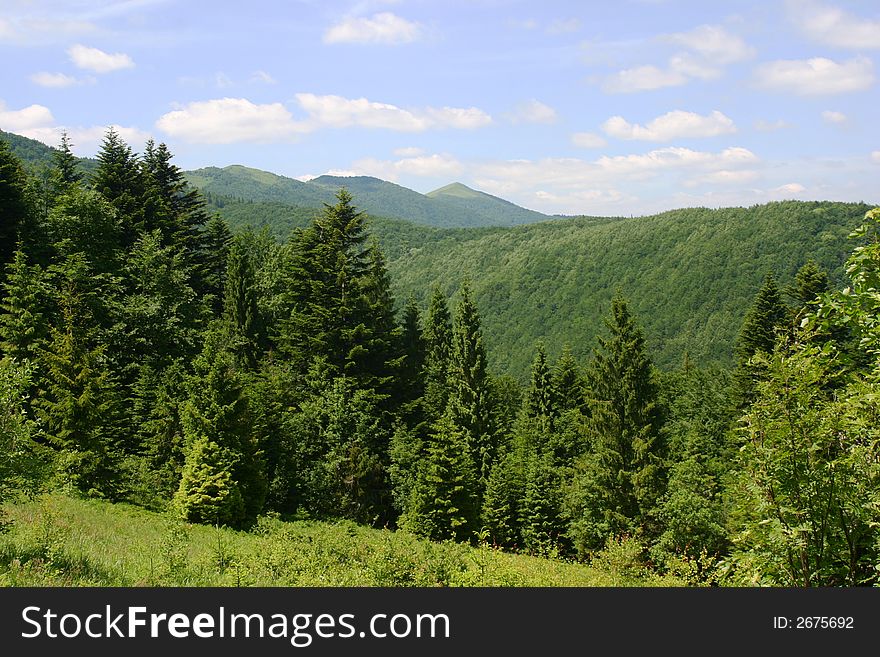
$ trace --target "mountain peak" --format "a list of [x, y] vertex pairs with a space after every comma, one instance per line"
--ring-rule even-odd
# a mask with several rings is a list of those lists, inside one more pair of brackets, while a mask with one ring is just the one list
[[476, 198], [482, 196], [484, 193], [472, 189], [459, 182], [453, 182], [453, 183], [432, 191], [426, 194], [429, 198], [435, 198], [443, 196], [449, 197], [449, 196], [461, 198]]

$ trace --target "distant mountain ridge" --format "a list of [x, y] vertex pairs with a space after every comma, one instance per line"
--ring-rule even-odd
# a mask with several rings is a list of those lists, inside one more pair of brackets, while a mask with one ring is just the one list
[[[278, 203], [299, 208], [320, 208], [325, 203], [335, 203], [335, 194], [344, 187], [354, 196], [357, 206], [368, 214], [406, 220], [419, 224], [442, 228], [510, 226], [533, 223], [550, 219], [548, 215], [521, 207], [503, 199], [471, 189], [460, 183], [453, 183], [425, 195], [394, 183], [367, 176], [348, 177], [323, 175], [306, 182], [238, 164], [221, 167], [207, 167], [184, 172], [189, 184], [214, 197], [223, 197], [255, 202]], [[54, 149], [36, 140], [0, 130], [0, 137], [9, 143], [14, 153], [30, 167], [50, 166]], [[98, 164], [94, 158], [79, 158], [85, 174], [91, 173]]]
[[367, 176], [348, 177], [324, 175], [305, 182], [238, 165], [223, 167], [210, 167], [186, 172], [187, 178], [192, 185], [210, 194], [258, 202], [275, 202], [298, 207], [320, 207], [322, 203], [333, 203], [336, 192], [344, 186], [354, 197], [358, 207], [371, 215], [403, 219], [420, 224], [438, 227], [469, 227], [512, 226], [548, 220], [550, 216], [523, 208], [507, 201], [469, 188], [457, 182], [424, 195], [394, 183]]

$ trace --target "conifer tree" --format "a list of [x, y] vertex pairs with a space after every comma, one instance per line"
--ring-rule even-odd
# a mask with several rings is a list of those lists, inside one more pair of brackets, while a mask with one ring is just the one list
[[398, 387], [404, 413], [409, 416], [420, 415], [413, 407], [424, 395], [424, 383], [423, 372], [426, 356], [426, 349], [421, 324], [420, 312], [415, 298], [411, 296], [406, 304], [402, 321], [400, 343], [400, 350], [403, 358], [398, 373]]
[[424, 368], [425, 388], [425, 405], [427, 416], [435, 422], [444, 414], [448, 404], [450, 383], [449, 378], [452, 355], [452, 321], [446, 297], [439, 286], [435, 286], [432, 293], [424, 332], [425, 354]]
[[404, 528], [433, 540], [447, 540], [470, 541], [475, 533], [479, 509], [470, 447], [465, 433], [454, 422], [447, 414], [439, 422], [429, 440], [426, 455], [412, 492], [413, 498], [408, 512], [402, 520]]
[[230, 229], [224, 220], [219, 217], [213, 217], [206, 224], [201, 239], [202, 250], [199, 255], [198, 260], [201, 271], [200, 277], [202, 289], [196, 291], [201, 293], [204, 300], [209, 303], [215, 317], [222, 316], [225, 297], [226, 277], [226, 269], [228, 264], [229, 254], [233, 238]]
[[73, 153], [71, 149], [72, 145], [67, 132], [63, 130], [60, 145], [52, 152], [53, 172], [53, 184], [55, 195], [67, 193], [71, 187], [80, 183], [83, 179], [83, 174], [80, 170], [78, 158]]
[[[227, 348], [225, 330], [215, 325], [208, 329], [203, 350], [194, 362], [195, 374], [190, 383], [190, 393], [182, 412], [185, 446], [185, 463], [181, 482], [175, 497], [175, 504], [183, 516], [193, 521], [215, 521], [237, 526], [254, 520], [263, 507], [266, 494], [265, 472], [252, 433], [247, 400], [243, 393], [242, 384], [232, 356]], [[211, 518], [218, 508], [224, 510], [219, 519]], [[237, 500], [240, 496], [244, 504], [240, 508]]]
[[323, 212], [308, 228], [298, 233], [293, 244], [294, 252], [290, 284], [290, 314], [281, 332], [281, 347], [302, 372], [315, 357], [323, 357], [338, 374], [343, 373], [354, 346], [352, 339], [358, 336], [363, 317], [363, 280], [369, 268], [368, 252], [365, 248], [364, 215], [353, 206], [351, 195], [343, 189], [337, 195], [337, 205], [325, 205]]
[[0, 139], [0, 269], [0, 279], [3, 271], [18, 247], [25, 226], [28, 221], [29, 207], [26, 194], [27, 184], [27, 177], [19, 159], [12, 153], [6, 141]]
[[521, 536], [521, 527], [520, 504], [525, 495], [525, 487], [524, 474], [519, 452], [510, 450], [492, 468], [484, 496], [481, 511], [481, 525], [488, 533], [488, 538], [493, 545], [512, 549], [522, 545]]
[[33, 361], [47, 336], [49, 328], [47, 315], [49, 293], [46, 272], [38, 265], [29, 266], [24, 253], [18, 249], [8, 267], [0, 304], [0, 352], [20, 361]]
[[555, 467], [549, 452], [539, 449], [530, 453], [525, 465], [524, 490], [519, 507], [522, 542], [523, 549], [534, 554], [545, 555], [552, 552], [553, 548], [558, 546], [559, 539], [564, 530], [560, 515], [560, 488], [558, 471]]
[[74, 256], [62, 266], [59, 294], [60, 320], [52, 329], [45, 348], [40, 353], [41, 365], [45, 372], [46, 388], [35, 403], [49, 442], [57, 451], [57, 470], [62, 482], [90, 495], [116, 497], [121, 491], [119, 460], [127, 440], [123, 414], [117, 386], [106, 363], [103, 345], [95, 345], [93, 323], [85, 282], [86, 269], [83, 260]]
[[598, 338], [599, 345], [589, 370], [589, 415], [587, 429], [592, 450], [581, 461], [575, 484], [575, 509], [571, 512], [574, 522], [570, 533], [580, 551], [601, 548], [609, 536], [650, 529], [652, 512], [663, 489], [663, 450], [660, 436], [656, 386], [652, 378], [651, 364], [646, 352], [644, 337], [630, 313], [626, 301], [617, 295], [612, 301], [610, 317], [605, 320], [610, 336]]
[[464, 434], [470, 447], [472, 460], [475, 466], [479, 501], [487, 483], [492, 465], [495, 459], [495, 438], [493, 428], [493, 413], [490, 383], [479, 315], [471, 297], [469, 283], [462, 285], [455, 321], [450, 377], [451, 384], [450, 409], [452, 421]]
[[385, 407], [389, 410], [399, 405], [399, 396], [393, 381], [402, 364], [403, 357], [399, 354], [401, 331], [394, 318], [394, 299], [384, 257], [377, 242], [373, 241], [368, 250], [368, 267], [359, 283], [362, 291], [362, 309], [354, 314], [355, 330], [343, 332], [349, 350], [345, 366], [345, 374], [355, 378], [361, 387], [371, 389], [386, 399]]
[[584, 384], [583, 375], [578, 364], [571, 351], [570, 347], [566, 345], [554, 367], [553, 374], [553, 386], [560, 413], [584, 407]]
[[532, 369], [531, 386], [528, 393], [526, 407], [528, 416], [537, 419], [542, 429], [546, 432], [552, 432], [554, 428], [554, 422], [558, 414], [556, 396], [553, 384], [551, 371], [547, 363], [546, 354], [543, 343], [538, 343]]
[[93, 175], [92, 182], [93, 188], [114, 206], [122, 229], [122, 243], [126, 248], [134, 243], [140, 230], [144, 228], [143, 185], [139, 159], [112, 126], [106, 132], [97, 158], [99, 163]]
[[736, 362], [734, 374], [735, 395], [741, 408], [747, 405], [754, 397], [755, 386], [762, 373], [761, 365], [749, 362], [758, 353], [768, 354], [773, 352], [777, 337], [777, 331], [787, 325], [788, 312], [781, 298], [774, 276], [768, 272], [743, 322], [735, 348]]
[[225, 294], [224, 315], [234, 337], [234, 349], [241, 366], [253, 370], [262, 354], [265, 343], [265, 330], [258, 307], [253, 264], [241, 240], [234, 240], [228, 258]]

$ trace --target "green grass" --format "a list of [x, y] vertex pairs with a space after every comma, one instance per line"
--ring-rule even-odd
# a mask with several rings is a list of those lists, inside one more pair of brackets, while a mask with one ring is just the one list
[[487, 546], [474, 547], [451, 543], [432, 543], [403, 532], [370, 529], [346, 521], [333, 523], [306, 521], [287, 522], [265, 517], [249, 532], [181, 523], [166, 515], [123, 504], [77, 499], [54, 493], [29, 502], [6, 506], [9, 529], [0, 536], [0, 586], [503, 586], [663, 586], [683, 584], [674, 578], [637, 574], [616, 566], [614, 559], [603, 559], [593, 566], [522, 555], [502, 553]]

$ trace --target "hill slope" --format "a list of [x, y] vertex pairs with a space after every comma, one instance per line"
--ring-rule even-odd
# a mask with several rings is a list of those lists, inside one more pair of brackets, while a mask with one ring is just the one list
[[[841, 280], [843, 263], [853, 246], [847, 238], [871, 206], [859, 204], [790, 201], [745, 208], [675, 210], [654, 216], [631, 218], [572, 218], [511, 228], [439, 229], [373, 216], [369, 225], [385, 251], [398, 307], [411, 292], [425, 304], [434, 283], [453, 295], [463, 278], [469, 277], [482, 318], [492, 366], [496, 371], [526, 377], [536, 341], [543, 338], [551, 355], [557, 354], [567, 342], [582, 359], [588, 357], [614, 292], [618, 289], [628, 298], [644, 330], [656, 364], [675, 368], [687, 353], [693, 362], [729, 364], [741, 322], [767, 271], [774, 271], [782, 287], [789, 284], [797, 271], [810, 257], [831, 273], [835, 282]], [[292, 227], [306, 225], [311, 215], [277, 204], [230, 202], [219, 210], [234, 227], [267, 225], [284, 240]]]
[[481, 313], [494, 368], [523, 377], [528, 371], [536, 341], [543, 338], [551, 355], [558, 353], [567, 342], [578, 356], [587, 357], [602, 327], [602, 319], [616, 290], [625, 294], [644, 329], [655, 361], [663, 367], [677, 366], [686, 353], [699, 364], [729, 363], [742, 320], [766, 272], [774, 271], [783, 288], [808, 258], [813, 258], [837, 280], [842, 276], [842, 265], [852, 247], [847, 236], [871, 206], [859, 204], [791, 201], [746, 208], [676, 210], [655, 216], [619, 219], [569, 219], [507, 229], [441, 233], [389, 262], [398, 299], [413, 291], [424, 301], [435, 282], [451, 294], [463, 278], [469, 277]]
[[171, 521], [170, 516], [127, 505], [55, 495], [8, 508], [12, 530], [0, 536], [0, 586], [483, 586], [594, 586], [683, 585], [672, 577], [636, 579], [616, 571], [612, 565], [586, 566], [448, 543], [436, 544], [402, 532], [369, 529], [346, 521], [335, 523], [311, 521], [285, 522], [264, 518], [251, 533]]
[[[359, 208], [373, 215], [399, 218], [425, 225], [443, 227], [509, 226], [546, 220], [546, 215], [519, 207], [502, 199], [467, 188], [459, 184], [452, 185], [458, 193], [444, 192], [448, 187], [425, 195], [393, 183], [366, 176], [341, 177], [326, 175], [304, 182], [234, 164], [223, 168], [210, 167], [186, 172], [188, 181], [212, 197], [220, 196], [255, 202], [275, 202], [297, 207], [320, 208], [323, 203], [333, 203], [337, 192], [344, 187], [355, 197]], [[470, 193], [461, 194], [462, 189]]]

